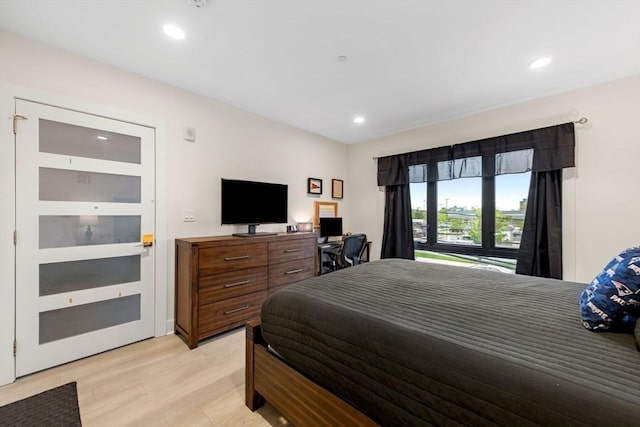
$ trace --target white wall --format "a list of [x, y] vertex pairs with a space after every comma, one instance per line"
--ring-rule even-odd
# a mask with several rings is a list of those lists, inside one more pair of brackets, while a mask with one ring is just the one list
[[[363, 230], [376, 242], [381, 241], [384, 207], [384, 194], [376, 185], [376, 163], [371, 157], [381, 156], [464, 142], [572, 121], [584, 116], [589, 119], [587, 125], [576, 125], [576, 167], [565, 171], [563, 184], [564, 260], [564, 278], [587, 283], [620, 250], [640, 244], [640, 229], [635, 224], [640, 211], [640, 199], [635, 188], [640, 179], [640, 130], [637, 125], [640, 108], [640, 76], [629, 78], [562, 94], [554, 95], [437, 124], [430, 125], [360, 144], [349, 146], [349, 180], [352, 186], [351, 205], [351, 217], [360, 218]], [[373, 254], [379, 257], [380, 249], [379, 244]]]
[[[330, 183], [332, 178], [345, 179], [345, 198], [339, 205], [340, 215], [348, 215], [347, 147], [343, 144], [266, 119], [230, 106], [75, 55], [9, 34], [0, 32], [0, 84], [0, 91], [15, 85], [27, 87], [34, 93], [41, 93], [43, 98], [71, 99], [85, 105], [95, 105], [114, 110], [127, 111], [150, 117], [163, 128], [166, 150], [160, 156], [167, 159], [156, 166], [166, 175], [166, 194], [158, 196], [166, 200], [167, 239], [157, 244], [166, 245], [166, 258], [157, 261], [166, 265], [168, 281], [167, 318], [173, 320], [174, 292], [174, 238], [185, 237], [230, 234], [247, 227], [220, 226], [219, 195], [220, 178], [247, 179], [289, 184], [289, 222], [293, 223], [313, 219], [313, 200], [331, 200]], [[12, 264], [2, 261], [0, 275], [0, 296], [10, 296]], [[323, 196], [308, 196], [306, 190], [307, 177], [323, 178], [324, 192]], [[0, 235], [6, 240], [13, 229], [11, 213], [3, 208], [0, 212]], [[3, 173], [0, 188], [3, 207], [13, 193], [10, 173]], [[0, 360], [3, 364], [6, 344], [13, 331], [3, 320], [0, 330]], [[11, 146], [13, 136], [4, 122], [0, 128], [0, 145]], [[196, 129], [197, 143], [189, 143], [182, 140], [185, 125]], [[196, 223], [182, 223], [182, 209], [195, 209]], [[285, 231], [285, 224], [259, 226], [259, 231]], [[10, 168], [12, 155], [3, 149], [2, 170]], [[12, 245], [1, 242], [2, 253], [12, 250]], [[0, 301], [0, 313], [11, 301]], [[3, 93], [4, 99], [15, 94]], [[1, 112], [7, 116], [7, 106]]]
[[[306, 177], [315, 177], [324, 179], [325, 194], [317, 199], [330, 200], [330, 179], [337, 178], [345, 180], [345, 197], [339, 208], [347, 230], [365, 232], [374, 243], [373, 256], [379, 256], [384, 207], [384, 194], [376, 185], [376, 164], [374, 157], [463, 142], [560, 123], [586, 116], [590, 123], [577, 129], [577, 167], [566, 172], [564, 183], [564, 237], [565, 279], [587, 281], [619, 250], [640, 243], [640, 234], [634, 222], [640, 207], [634, 185], [639, 182], [640, 132], [635, 124], [640, 105], [640, 76], [563, 94], [551, 96], [405, 132], [365, 143], [347, 146], [133, 74], [121, 71], [94, 61], [0, 32], [0, 81], [92, 104], [133, 112], [150, 117], [165, 127], [166, 161], [158, 165], [166, 173], [167, 240], [160, 243], [167, 246], [166, 268], [168, 277], [167, 316], [173, 319], [173, 238], [228, 233], [243, 229], [219, 225], [219, 182], [221, 177], [263, 180], [289, 184], [291, 222], [311, 219], [314, 198], [306, 195]], [[10, 251], [11, 215], [7, 210], [13, 191], [6, 165], [12, 151], [3, 147], [0, 172], [0, 249], [3, 255], [0, 264], [0, 313], [7, 313], [5, 305], [11, 303], [11, 263], [6, 261], [5, 251]], [[0, 328], [0, 364], [6, 365], [7, 344], [14, 333], [3, 316]], [[2, 106], [3, 121], [0, 125], [0, 146], [10, 147], [12, 135], [5, 119], [8, 106]], [[193, 145], [182, 140], [183, 126], [196, 127], [198, 141]], [[196, 223], [182, 223], [181, 214], [184, 208], [196, 210]], [[261, 230], [284, 230], [284, 225], [262, 226]]]

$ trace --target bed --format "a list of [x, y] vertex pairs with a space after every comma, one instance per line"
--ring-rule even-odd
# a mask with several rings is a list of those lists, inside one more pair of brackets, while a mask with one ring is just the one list
[[578, 425], [619, 426], [640, 424], [640, 355], [631, 334], [589, 332], [581, 324], [578, 297], [586, 284], [395, 259], [377, 261], [299, 282], [269, 297], [262, 306], [261, 320], [247, 325], [246, 405], [253, 410], [267, 400], [295, 425], [378, 425], [388, 426], [427, 425]]

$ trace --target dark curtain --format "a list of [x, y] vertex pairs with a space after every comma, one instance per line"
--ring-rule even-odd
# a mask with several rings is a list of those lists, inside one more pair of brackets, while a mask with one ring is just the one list
[[[378, 186], [384, 186], [406, 184], [410, 182], [408, 167], [416, 165], [427, 165], [427, 176], [426, 181], [433, 182], [442, 179], [451, 179], [452, 177], [439, 177], [437, 163], [442, 161], [467, 158], [475, 156], [494, 156], [498, 153], [502, 153], [530, 149], [534, 150], [533, 164], [531, 170], [537, 172], [562, 169], [575, 166], [575, 132], [573, 122], [553, 126], [453, 145], [382, 157], [378, 158], [378, 167], [377, 178]], [[482, 176], [494, 176], [494, 171], [485, 170]]]
[[562, 169], [543, 172], [532, 172], [522, 237], [517, 259], [516, 273], [534, 276], [562, 279], [562, 217], [561, 213], [562, 187]]
[[390, 185], [385, 187], [385, 208], [383, 237], [381, 249], [381, 258], [400, 258], [414, 260], [413, 236], [410, 197], [410, 188], [408, 184], [402, 184], [400, 185]]
[[[495, 158], [496, 154], [529, 150], [533, 150], [533, 159], [530, 168], [532, 175], [522, 239], [517, 260], [517, 273], [545, 277], [562, 278], [562, 251], [561, 200], [562, 168], [575, 167], [575, 126], [571, 122], [558, 125], [453, 145], [382, 157], [378, 159], [377, 184], [387, 188], [382, 249], [382, 258], [395, 257], [413, 259], [412, 228], [408, 182], [435, 182], [439, 180], [457, 178], [451, 175], [441, 176], [440, 162], [454, 162], [458, 159], [465, 159], [478, 156]], [[497, 172], [483, 163], [482, 177], [494, 176]]]

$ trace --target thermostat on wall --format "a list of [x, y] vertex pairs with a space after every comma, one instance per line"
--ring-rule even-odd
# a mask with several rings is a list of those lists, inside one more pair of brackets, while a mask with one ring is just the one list
[[183, 130], [183, 139], [186, 141], [191, 142], [195, 142], [196, 140], [196, 132], [195, 128], [191, 127], [184, 127]]

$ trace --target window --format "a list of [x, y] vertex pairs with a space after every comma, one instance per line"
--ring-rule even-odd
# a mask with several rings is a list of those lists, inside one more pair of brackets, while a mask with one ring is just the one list
[[482, 183], [481, 178], [463, 178], [453, 180], [437, 182], [438, 211], [437, 216], [437, 242], [451, 244], [480, 245], [482, 241], [481, 219], [482, 205]]
[[412, 219], [414, 242], [414, 247], [422, 245], [426, 245], [427, 233], [427, 217], [426, 213], [427, 207], [427, 200], [426, 183], [412, 183], [410, 186], [410, 190], [412, 205], [411, 214], [412, 212]]
[[[414, 182], [410, 184], [415, 255], [418, 260], [428, 259], [496, 271], [513, 272], [522, 234], [531, 172], [512, 173], [514, 162], [524, 163], [525, 170], [530, 158], [525, 152], [517, 152], [517, 158], [503, 153], [488, 161], [491, 166], [496, 168], [496, 176], [482, 177], [482, 157], [438, 163], [438, 182]], [[427, 176], [425, 170], [421, 176]], [[411, 177], [418, 176], [412, 172]]]
[[529, 185], [531, 173], [527, 172], [525, 173], [500, 175], [495, 177], [495, 203], [496, 207], [495, 226], [495, 245], [498, 247], [513, 248], [519, 248], [524, 222]]
[[[561, 234], [562, 233], [561, 209], [558, 209], [558, 202], [561, 201], [562, 169], [575, 167], [575, 131], [574, 122], [377, 158], [377, 185], [385, 187], [385, 199], [384, 231], [380, 258], [413, 258], [414, 252], [411, 247], [413, 228], [411, 222], [406, 219], [414, 209], [414, 217], [422, 222], [422, 213], [416, 210], [424, 204], [426, 209], [426, 237], [419, 243], [428, 251], [455, 253], [457, 256], [517, 259], [519, 272], [543, 277], [562, 277]], [[450, 206], [460, 205], [450, 200], [441, 181], [458, 180], [464, 183], [467, 178], [478, 178], [480, 181], [481, 205], [476, 209], [476, 218], [452, 225]], [[534, 208], [544, 213], [539, 216], [528, 217], [524, 221], [528, 225], [522, 230], [521, 219], [512, 211], [523, 211], [519, 203], [518, 207], [503, 206], [501, 201], [509, 193], [508, 181], [518, 181], [518, 175], [531, 171], [529, 184], [526, 183], [528, 175], [520, 175], [522, 208], [528, 202], [528, 210]], [[534, 238], [536, 229], [544, 228], [546, 236], [541, 245], [523, 245], [516, 240]], [[542, 197], [526, 201], [529, 186]], [[470, 233], [451, 240], [452, 228]], [[414, 195], [414, 205], [411, 205], [410, 190], [420, 188], [421, 196]], [[408, 183], [423, 183], [419, 186], [409, 186]], [[513, 175], [505, 178], [495, 178], [502, 175]]]

